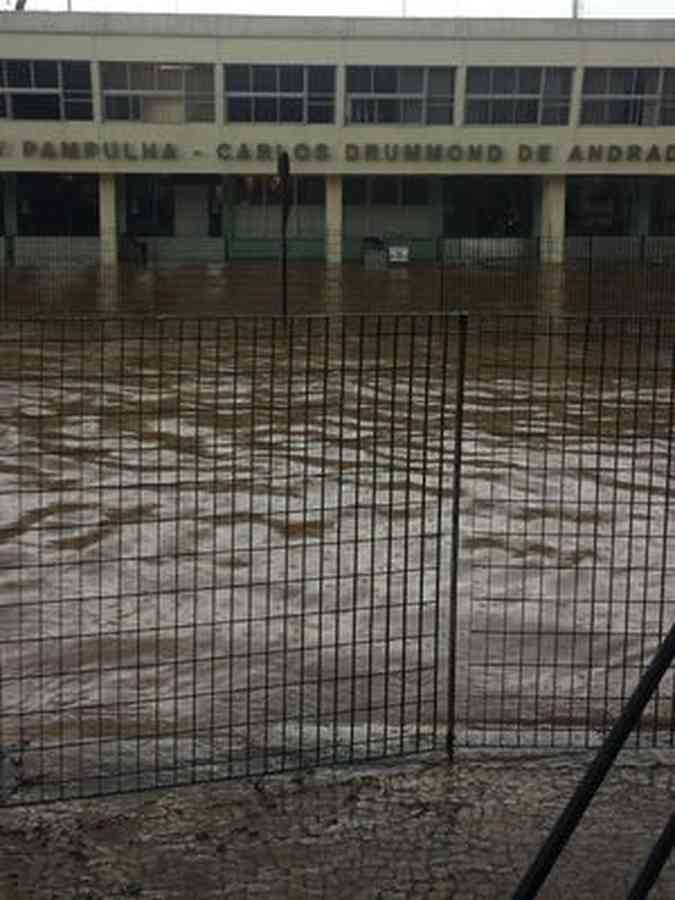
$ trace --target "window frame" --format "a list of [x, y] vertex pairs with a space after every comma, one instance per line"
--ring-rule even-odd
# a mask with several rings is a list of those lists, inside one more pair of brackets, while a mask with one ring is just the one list
[[[568, 66], [525, 65], [521, 66], [467, 66], [464, 102], [464, 125], [468, 127], [569, 127], [574, 78], [574, 67]], [[548, 77], [562, 72], [568, 79], [567, 92], [550, 92], [547, 87]], [[487, 77], [487, 89], [471, 91], [470, 84], [471, 72], [484, 72]], [[539, 71], [538, 90], [521, 89], [520, 83], [524, 73], [530, 74]], [[496, 84], [499, 78], [507, 72], [513, 72], [513, 90], [507, 90]], [[486, 111], [485, 118], [472, 120], [470, 106], [478, 107], [479, 103]], [[530, 117], [518, 118], [518, 110], [527, 107], [535, 113]], [[499, 110], [507, 110], [510, 104], [511, 116], [498, 115]], [[551, 113], [556, 113], [552, 120], [548, 120]]]
[[[99, 63], [100, 71], [101, 113], [103, 121], [138, 122], [148, 124], [173, 125], [209, 123], [215, 123], [216, 94], [215, 87], [215, 69], [213, 63], [120, 61], [114, 60], [104, 60]], [[165, 98], [181, 101], [182, 119], [178, 122], [158, 122], [145, 118], [144, 107], [146, 98], [153, 99]], [[211, 89], [196, 91], [189, 89], [188, 83], [189, 75], [199, 69], [211, 73]], [[124, 66], [126, 87], [106, 87], [106, 67]], [[140, 66], [147, 67], [152, 74], [152, 84], [148, 86], [134, 86], [134, 68], [138, 68], [137, 76], [141, 74]], [[162, 73], [174, 73], [179, 76], [180, 84], [172, 87], [158, 87]], [[110, 115], [109, 110], [116, 101], [122, 107], [121, 101], [126, 101], [128, 115]], [[195, 107], [203, 107], [206, 115], [198, 116], [190, 115], [190, 110]]]
[[[453, 126], [455, 117], [456, 66], [406, 65], [395, 66], [373, 65], [347, 65], [345, 69], [345, 90], [344, 125], [357, 127], [367, 125], [390, 126]], [[449, 93], [442, 93], [430, 87], [430, 72], [447, 72], [448, 77]], [[402, 74], [408, 74], [412, 70], [421, 70], [421, 87], [419, 91], [401, 88]], [[377, 78], [385, 72], [395, 74], [395, 87], [391, 90], [377, 89]], [[360, 89], [350, 90], [350, 79], [369, 74], [369, 90]], [[431, 111], [443, 109], [447, 112], [447, 121], [431, 121]], [[409, 111], [416, 108], [420, 111], [416, 118], [405, 113], [406, 105]], [[386, 114], [384, 110], [394, 110], [394, 116]]]
[[[667, 69], [651, 66], [628, 67], [624, 66], [586, 66], [583, 71], [579, 117], [579, 125], [585, 127], [655, 127], [662, 124], [664, 73]], [[631, 73], [630, 90], [619, 92], [612, 90], [612, 75], [619, 72]], [[640, 91], [638, 82], [645, 72], [656, 74], [656, 87], [654, 91]], [[604, 73], [604, 90], [589, 89], [587, 82], [592, 76], [596, 76], [600, 73]], [[602, 112], [599, 116], [590, 114], [591, 109]], [[613, 109], [620, 114], [613, 122]], [[672, 104], [675, 105], [675, 93]]]
[[[224, 87], [224, 124], [267, 125], [335, 125], [337, 79], [336, 66], [332, 64], [278, 63], [227, 63], [223, 65]], [[236, 69], [248, 71], [248, 87], [244, 89], [229, 89], [227, 76]], [[320, 70], [332, 73], [332, 89], [316, 90], [310, 83], [313, 75], [318, 75]], [[283, 89], [282, 76], [292, 69], [300, 70], [302, 83], [300, 87], [293, 89]], [[256, 73], [262, 73], [262, 69], [269, 70], [265, 74], [274, 75], [274, 86], [266, 91], [255, 87]], [[231, 104], [248, 104], [251, 113], [248, 118], [231, 116]], [[283, 104], [293, 103], [298, 112], [296, 117], [282, 115]], [[264, 103], [274, 114], [268, 119], [256, 117], [256, 108], [262, 108]], [[314, 117], [312, 111], [325, 110], [326, 118]]]
[[[93, 93], [92, 64], [89, 60], [31, 59], [13, 59], [1, 58], [0, 63], [0, 119], [15, 121], [94, 121]], [[55, 101], [58, 115], [16, 115], [16, 108], [20, 106], [24, 98], [27, 105], [32, 99], [37, 105], [49, 98]], [[67, 77], [65, 67], [86, 66], [89, 87], [77, 88], [66, 87]], [[26, 66], [27, 84], [11, 85], [11, 66]], [[44, 72], [38, 77], [36, 69], [51, 65], [55, 66], [55, 79], [53, 84], [40, 84], [44, 79]], [[72, 114], [77, 110], [82, 114]]]

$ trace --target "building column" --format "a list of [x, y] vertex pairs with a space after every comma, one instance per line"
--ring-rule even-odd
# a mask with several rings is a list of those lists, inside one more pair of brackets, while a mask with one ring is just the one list
[[566, 188], [566, 176], [542, 176], [540, 227], [541, 249], [541, 258], [543, 262], [558, 263], [564, 261], [565, 222]]
[[325, 256], [328, 265], [340, 265], [342, 260], [343, 213], [342, 175], [327, 175], [325, 179], [326, 191], [326, 205], [325, 226], [326, 230], [325, 241], [326, 245]]
[[118, 261], [117, 207], [115, 174], [109, 173], [102, 173], [98, 175], [99, 195], [99, 223], [100, 245], [100, 261], [103, 266], [116, 266]]

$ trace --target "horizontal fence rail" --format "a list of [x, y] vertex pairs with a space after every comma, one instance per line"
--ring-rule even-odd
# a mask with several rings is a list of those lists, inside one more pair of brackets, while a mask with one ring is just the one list
[[453, 594], [454, 459], [459, 445], [457, 403], [466, 319], [435, 316], [359, 317], [336, 319], [79, 319], [4, 322], [0, 335], [2, 541], [0, 550], [0, 744], [5, 802], [35, 802], [354, 762], [440, 749], [448, 745], [450, 606], [446, 599]]

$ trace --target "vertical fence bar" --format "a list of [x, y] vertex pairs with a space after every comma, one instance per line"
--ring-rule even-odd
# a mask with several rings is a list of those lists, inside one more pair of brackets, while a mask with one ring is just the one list
[[[456, 381], [456, 386], [453, 470], [453, 501], [451, 519], [452, 534], [451, 543], [451, 564], [449, 628], [448, 665], [448, 705], [446, 749], [450, 761], [454, 757], [456, 701], [456, 663], [457, 637], [458, 569], [460, 538], [460, 521], [462, 462], [462, 451], [465, 379], [466, 373], [466, 351], [468, 327], [468, 316], [462, 313], [457, 320], [458, 328], [457, 347], [458, 355]], [[439, 454], [439, 466], [443, 465], [443, 455]]]

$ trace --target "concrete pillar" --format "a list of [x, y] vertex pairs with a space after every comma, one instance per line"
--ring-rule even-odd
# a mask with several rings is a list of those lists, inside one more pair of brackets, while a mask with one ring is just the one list
[[325, 218], [326, 238], [326, 262], [330, 265], [340, 265], [342, 261], [343, 216], [342, 175], [327, 175], [325, 183], [326, 187], [326, 213]]
[[6, 173], [2, 176], [3, 180], [3, 188], [4, 216], [5, 234], [10, 235], [16, 235], [18, 230], [17, 197], [17, 178], [15, 173]]
[[99, 223], [100, 245], [100, 261], [103, 266], [116, 266], [118, 261], [117, 205], [116, 196], [116, 186], [115, 175], [111, 173], [101, 173], [98, 178], [99, 190]]
[[565, 176], [556, 175], [542, 177], [540, 229], [541, 245], [541, 258], [543, 262], [560, 263], [564, 258], [566, 182]]

